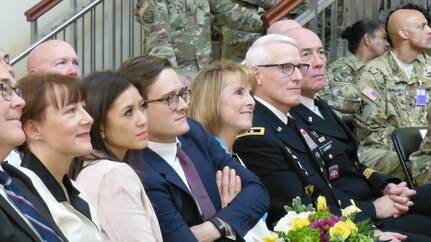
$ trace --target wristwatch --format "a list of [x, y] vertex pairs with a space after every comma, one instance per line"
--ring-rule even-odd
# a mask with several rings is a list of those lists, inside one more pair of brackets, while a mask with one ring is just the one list
[[221, 236], [221, 238], [224, 238], [226, 235], [226, 227], [222, 221], [221, 221], [216, 217], [212, 217], [212, 218], [208, 220], [216, 227], [219, 232]]

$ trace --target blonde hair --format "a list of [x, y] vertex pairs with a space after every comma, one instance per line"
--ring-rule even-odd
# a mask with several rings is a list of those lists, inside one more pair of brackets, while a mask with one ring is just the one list
[[254, 76], [248, 68], [243, 65], [232, 61], [223, 60], [221, 61], [216, 61], [200, 70], [192, 81], [189, 87], [191, 91], [191, 101], [189, 105], [188, 114], [190, 117], [202, 123], [205, 128], [212, 134], [216, 134], [223, 128], [223, 122], [220, 110], [221, 94], [226, 82], [228, 82], [231, 75], [239, 75], [241, 81], [246, 84], [251, 84], [253, 93], [256, 88], [257, 84]]

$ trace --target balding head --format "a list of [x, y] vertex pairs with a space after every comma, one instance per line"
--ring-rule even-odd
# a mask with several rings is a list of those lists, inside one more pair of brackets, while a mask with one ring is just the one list
[[425, 17], [420, 11], [409, 9], [400, 9], [393, 12], [390, 16], [388, 20], [388, 31], [393, 44], [394, 49], [400, 48], [400, 45], [407, 45], [411, 46], [411, 48], [419, 50], [427, 49], [431, 49], [431, 30]]
[[60, 40], [50, 40], [40, 44], [32, 50], [28, 57], [27, 62], [27, 71], [29, 75], [40, 73], [55, 73], [65, 75], [76, 76], [80, 77], [79, 64], [79, 60], [77, 55], [73, 47], [68, 43], [64, 41]]
[[287, 20], [280, 20], [270, 25], [267, 31], [267, 34], [283, 34], [288, 31], [295, 28], [301, 28], [302, 26], [297, 22], [293, 20], [289, 20], [285, 19]]

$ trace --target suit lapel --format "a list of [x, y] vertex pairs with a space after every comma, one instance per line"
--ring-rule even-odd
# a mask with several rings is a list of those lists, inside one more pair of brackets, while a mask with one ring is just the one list
[[[41, 214], [52, 226], [56, 233], [65, 239], [65, 236], [57, 226], [50, 213], [47, 206], [44, 201], [40, 196], [37, 191], [30, 179], [16, 168], [8, 164], [3, 164], [2, 166], [5, 172], [10, 175], [14, 183], [26, 197]], [[24, 231], [37, 241], [39, 241], [39, 239], [35, 233], [21, 217], [11, 205], [6, 201], [0, 199], [1, 207], [6, 208], [5, 211], [13, 216], [11, 216]]]
[[32, 229], [29, 226], [22, 218], [20, 214], [18, 214], [14, 208], [0, 195], [0, 206], [4, 213], [8, 215], [11, 221], [12, 220], [27, 234], [35, 241], [39, 241], [39, 239]]
[[354, 141], [356, 146], [360, 145], [359, 144], [357, 137], [350, 129], [341, 118], [340, 119], [337, 115], [327, 103], [319, 97], [318, 98], [317, 96], [316, 101], [322, 109], [331, 120], [339, 126], [343, 128], [341, 130], [338, 126], [333, 129], [339, 131], [339, 133], [343, 132], [341, 138], [346, 138], [351, 141]]
[[[145, 162], [152, 167], [160, 174], [170, 183], [178, 187], [186, 193], [192, 198], [192, 194], [191, 193], [185, 184], [174, 169], [162, 158], [157, 154], [155, 152], [148, 148], [147, 148], [143, 150], [143, 156], [146, 159], [142, 159], [142, 162]], [[150, 161], [152, 162], [147, 162]]]
[[296, 133], [296, 131], [292, 129], [282, 122], [272, 111], [267, 108], [262, 104], [256, 100], [256, 106], [255, 108], [257, 116], [261, 117], [274, 131], [280, 139], [288, 146], [301, 152], [307, 152], [301, 140]]
[[309, 129], [317, 132], [323, 134], [334, 137], [343, 139], [347, 139], [346, 135], [343, 131], [338, 128], [333, 127], [334, 122], [338, 122], [333, 118], [332, 114], [328, 112], [326, 108], [319, 105], [319, 110], [325, 119], [323, 119], [310, 110], [302, 104], [292, 108], [292, 112], [297, 117], [301, 118], [307, 124]]

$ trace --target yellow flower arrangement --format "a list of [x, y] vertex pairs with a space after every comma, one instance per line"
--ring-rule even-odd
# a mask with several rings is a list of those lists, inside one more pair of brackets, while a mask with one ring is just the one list
[[[292, 207], [285, 206], [287, 213], [277, 224], [274, 228], [276, 234], [263, 238], [263, 242], [301, 242], [305, 241], [316, 242], [347, 242], [352, 241], [371, 242], [375, 241], [374, 233], [372, 226], [368, 220], [355, 223], [353, 221], [358, 209], [354, 207], [345, 210], [342, 217], [331, 214], [327, 205], [325, 197], [319, 196], [316, 203], [317, 211], [310, 205], [304, 206], [299, 197], [293, 199]], [[348, 215], [347, 212], [354, 212]]]

